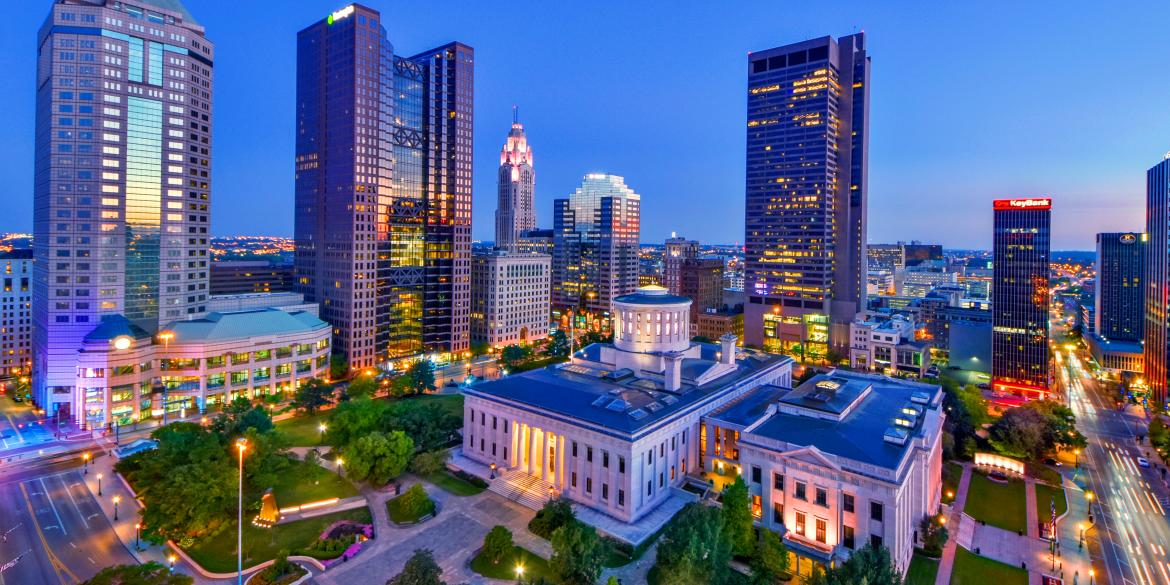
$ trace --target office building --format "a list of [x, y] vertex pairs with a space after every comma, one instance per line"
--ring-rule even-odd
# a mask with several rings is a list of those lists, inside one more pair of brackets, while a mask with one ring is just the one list
[[7, 252], [0, 252], [0, 342], [0, 381], [29, 377], [32, 369], [32, 297], [33, 255], [30, 249], [18, 249]]
[[290, 264], [273, 264], [266, 261], [234, 260], [232, 261], [212, 261], [210, 268], [210, 287], [211, 295], [222, 295], [255, 293], [288, 292], [294, 288], [294, 267]]
[[912, 267], [924, 264], [940, 263], [944, 261], [942, 246], [937, 244], [923, 244], [920, 242], [915, 241], [908, 244], [901, 244], [904, 267]]
[[321, 306], [321, 317], [334, 327], [334, 347], [353, 368], [364, 368], [425, 353], [447, 356], [469, 348], [471, 187], [474, 50], [457, 42], [406, 57], [395, 54], [378, 11], [352, 3], [299, 32], [297, 40], [295, 261], [298, 291]]
[[936, 347], [946, 348], [949, 364], [967, 370], [990, 373], [993, 322], [992, 311], [974, 307], [947, 307], [940, 312], [946, 328], [945, 338], [934, 340]]
[[532, 148], [528, 145], [523, 126], [518, 120], [517, 110], [513, 108], [513, 124], [500, 154], [500, 166], [498, 174], [498, 200], [496, 214], [496, 227], [495, 246], [502, 249], [511, 250], [515, 248], [518, 239], [525, 233], [536, 229], [534, 194], [535, 177]]
[[1165, 406], [1167, 399], [1168, 358], [1170, 358], [1170, 339], [1167, 334], [1170, 327], [1170, 308], [1168, 298], [1170, 287], [1170, 155], [1147, 171], [1146, 228], [1147, 237], [1145, 273], [1145, 313], [1143, 366], [1151, 407], [1160, 410]]
[[697, 314], [697, 320], [691, 323], [693, 336], [715, 341], [726, 334], [732, 334], [741, 342], [743, 338], [743, 315], [742, 304], [736, 308], [730, 308], [725, 310], [709, 309]]
[[695, 240], [688, 240], [672, 233], [672, 237], [666, 240], [663, 253], [662, 286], [668, 289], [671, 294], [680, 295], [680, 280], [681, 266], [685, 261], [697, 259], [699, 252], [699, 242]]
[[851, 326], [851, 341], [849, 353], [850, 367], [862, 371], [872, 371], [885, 374], [907, 374], [919, 377], [923, 376], [931, 366], [930, 357], [931, 343], [918, 340], [916, 335], [921, 325], [910, 315], [901, 314], [885, 315], [873, 314], [857, 320]]
[[887, 271], [892, 272], [905, 266], [905, 261], [902, 244], [871, 244], [867, 246], [867, 253], [868, 265], [870, 269]]
[[534, 229], [522, 233], [518, 238], [516, 243], [515, 250], [522, 253], [531, 253], [544, 254], [552, 256], [554, 248], [554, 231], [551, 229]]
[[591, 312], [609, 311], [614, 298], [633, 292], [638, 287], [639, 276], [640, 196], [626, 185], [622, 176], [592, 173], [585, 176], [580, 186], [568, 198], [554, 200], [553, 306], [562, 309], [583, 308]]
[[[681, 262], [678, 267], [678, 288], [675, 294], [692, 299], [690, 320], [692, 327], [691, 335], [697, 335], [699, 316], [709, 311], [720, 311], [723, 307], [723, 264], [722, 260], [712, 258], [706, 259], [692, 259]], [[717, 335], [711, 339], [718, 339]]]
[[120, 315], [141, 330], [153, 334], [162, 323], [204, 315], [208, 293], [209, 234], [214, 50], [198, 20], [177, 0], [56, 0], [37, 36], [36, 119], [34, 175], [33, 366], [33, 400], [52, 415], [64, 407], [79, 423], [86, 420], [81, 411], [101, 398], [96, 389], [79, 387], [78, 355], [88, 335], [108, 316]]
[[949, 272], [942, 268], [920, 266], [908, 267], [897, 272], [894, 277], [896, 294], [900, 296], [917, 297], [924, 297], [938, 287], [943, 286], [957, 284], [957, 273]]
[[1029, 399], [1046, 397], [1049, 389], [1048, 329], [1051, 198], [1028, 198], [996, 200], [994, 204], [994, 232], [993, 236], [994, 280], [992, 355], [992, 385], [995, 390]]
[[531, 254], [500, 250], [492, 252], [472, 255], [472, 301], [470, 322], [472, 343], [486, 343], [494, 348], [514, 344], [527, 344], [547, 337], [550, 323], [550, 299], [551, 257], [544, 254]]
[[1144, 303], [1145, 289], [1143, 285], [1145, 248], [1147, 241], [1144, 233], [1099, 233], [1096, 237], [1096, 281], [1094, 303], [1094, 333], [1107, 340], [1140, 342], [1144, 330], [1145, 308]]
[[817, 345], [822, 354], [828, 346], [848, 348], [849, 325], [865, 306], [867, 261], [866, 227], [870, 58], [866, 52], [864, 32], [836, 39], [825, 37], [752, 53], [748, 57], [745, 241], [746, 269], [745, 343], [776, 351], [804, 351], [800, 346]]

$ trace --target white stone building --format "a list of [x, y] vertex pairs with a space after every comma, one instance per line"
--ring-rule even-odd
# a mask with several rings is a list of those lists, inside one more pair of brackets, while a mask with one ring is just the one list
[[550, 298], [551, 256], [545, 254], [496, 251], [472, 256], [472, 278], [471, 335], [472, 343], [486, 343], [494, 347], [528, 343], [547, 338], [550, 321]]
[[930, 367], [930, 354], [931, 344], [916, 340], [916, 333], [918, 326], [912, 316], [900, 314], [892, 315], [873, 315], [854, 321], [850, 326], [850, 347], [849, 352], [850, 366], [855, 369], [893, 374], [899, 373], [922, 377]]

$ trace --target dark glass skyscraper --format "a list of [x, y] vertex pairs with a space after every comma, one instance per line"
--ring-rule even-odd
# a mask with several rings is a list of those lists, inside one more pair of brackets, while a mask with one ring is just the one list
[[1144, 298], [1145, 289], [1143, 285], [1145, 248], [1147, 243], [1145, 233], [1099, 233], [1096, 237], [1096, 287], [1094, 301], [1094, 330], [1096, 335], [1107, 341], [1141, 341], [1143, 332], [1145, 315]]
[[471, 186], [473, 101], [473, 49], [456, 42], [410, 57], [396, 56], [377, 11], [352, 3], [298, 33], [296, 140], [296, 210], [295, 225], [297, 290], [321, 305], [321, 317], [334, 327], [334, 346], [354, 368], [365, 368], [390, 360], [427, 353], [450, 354], [469, 348]]
[[1148, 238], [1145, 266], [1145, 301], [1144, 362], [1145, 380], [1149, 390], [1151, 407], [1159, 411], [1166, 405], [1167, 393], [1168, 358], [1170, 354], [1168, 340], [1168, 329], [1170, 325], [1170, 311], [1168, 307], [1168, 292], [1170, 288], [1170, 156], [1147, 171], [1147, 217], [1146, 230]]
[[992, 332], [992, 385], [997, 390], [1029, 398], [1044, 398], [1049, 388], [1048, 326], [1051, 199], [1046, 198], [998, 200], [994, 202]]
[[867, 265], [866, 242], [867, 160], [870, 59], [866, 52], [864, 33], [838, 38], [824, 37], [749, 54], [747, 100], [746, 250], [745, 291], [749, 299], [745, 309], [745, 342], [770, 349], [822, 354], [831, 346], [848, 344], [848, 325], [863, 307]]

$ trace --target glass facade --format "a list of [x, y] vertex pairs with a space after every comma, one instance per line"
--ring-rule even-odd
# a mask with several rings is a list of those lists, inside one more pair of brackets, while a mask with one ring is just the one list
[[552, 284], [554, 306], [561, 308], [584, 307], [592, 311], [609, 311], [613, 298], [634, 292], [638, 285], [640, 222], [640, 196], [624, 183], [619, 175], [587, 174], [581, 184], [567, 199], [554, 200], [554, 238]]
[[1170, 157], [1147, 170], [1146, 228], [1147, 238], [1145, 274], [1144, 378], [1148, 388], [1151, 408], [1162, 410], [1166, 407], [1170, 354], [1170, 299], [1167, 294], [1170, 289]]
[[1014, 199], [995, 201], [993, 245], [993, 288], [995, 297], [992, 306], [992, 385], [996, 390], [1032, 398], [1045, 397], [1049, 385], [1048, 330], [1050, 235], [1051, 199]]
[[127, 245], [124, 314], [133, 321], [154, 320], [157, 324], [158, 308], [162, 182], [162, 105], [159, 101], [129, 96], [127, 103], [125, 220]]

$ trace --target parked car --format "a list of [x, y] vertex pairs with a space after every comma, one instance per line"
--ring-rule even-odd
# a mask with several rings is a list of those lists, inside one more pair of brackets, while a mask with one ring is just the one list
[[1055, 459], [1050, 457], [1051, 458], [1045, 458], [1043, 462], [1047, 465], [1058, 467], [1062, 466], [1061, 462]]
[[1138, 457], [1137, 460], [1138, 465], [1143, 468], [1147, 468], [1151, 467], [1149, 462], [1146, 458], [1142, 457]]

